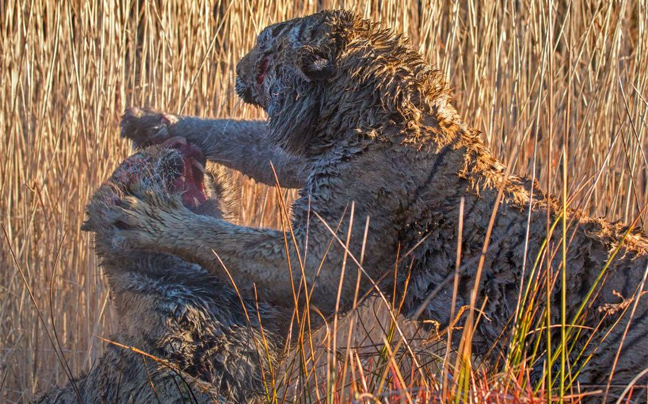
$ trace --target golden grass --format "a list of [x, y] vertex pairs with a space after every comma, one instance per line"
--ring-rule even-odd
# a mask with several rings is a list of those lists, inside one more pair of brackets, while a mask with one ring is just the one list
[[[577, 205], [594, 215], [631, 222], [647, 201], [646, 116], [648, 109], [648, 2], [641, 0], [622, 2], [596, 1], [470, 1], [392, 0], [366, 2], [326, 1], [276, 1], [174, 0], [160, 1], [4, 0], [0, 6], [0, 238], [0, 402], [24, 402], [37, 392], [68, 381], [54, 350], [60, 348], [73, 374], [77, 375], [102, 353], [105, 344], [95, 336], [109, 336], [116, 322], [88, 235], [79, 231], [85, 205], [91, 194], [128, 152], [129, 145], [118, 137], [119, 116], [126, 106], [150, 106], [172, 112], [206, 116], [261, 117], [260, 112], [239, 102], [233, 91], [235, 62], [250, 48], [259, 30], [267, 24], [314, 12], [319, 7], [352, 9], [405, 33], [428, 60], [443, 71], [454, 88], [457, 107], [470, 125], [479, 128], [490, 147], [519, 174], [533, 175], [553, 195], [569, 194]], [[240, 222], [253, 225], [279, 226], [276, 192], [241, 178]], [[354, 374], [352, 383], [370, 382], [352, 365], [345, 364]], [[404, 369], [392, 364], [394, 374]]]

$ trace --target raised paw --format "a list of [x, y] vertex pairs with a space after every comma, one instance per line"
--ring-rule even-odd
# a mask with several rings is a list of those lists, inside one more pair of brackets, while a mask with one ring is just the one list
[[187, 211], [177, 196], [159, 192], [159, 190], [141, 188], [139, 184], [133, 187], [134, 194], [122, 197], [113, 204], [107, 207], [105, 213], [106, 219], [113, 227], [111, 232], [113, 243], [125, 249], [154, 250], [160, 247], [169, 234], [175, 228], [182, 225], [183, 218]]
[[134, 147], [139, 148], [162, 143], [171, 137], [170, 131], [170, 127], [178, 121], [178, 117], [173, 115], [148, 109], [143, 109], [134, 107], [126, 108], [121, 121], [121, 136], [131, 139], [134, 143]]

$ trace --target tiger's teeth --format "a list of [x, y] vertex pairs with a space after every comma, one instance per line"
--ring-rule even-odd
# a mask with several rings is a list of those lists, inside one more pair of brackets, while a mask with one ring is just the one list
[[195, 207], [199, 206], [200, 204], [197, 198], [195, 197], [194, 196], [193, 200]]
[[186, 182], [186, 177], [182, 175], [182, 177], [181, 175], [178, 179], [182, 182], [184, 182], [182, 183]]
[[205, 173], [205, 169], [203, 165], [198, 162], [197, 160], [193, 159], [192, 160], [192, 166], [196, 168], [202, 173], [204, 174]]

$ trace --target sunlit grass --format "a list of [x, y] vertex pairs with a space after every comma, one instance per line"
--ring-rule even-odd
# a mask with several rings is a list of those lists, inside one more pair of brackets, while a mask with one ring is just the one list
[[[7, 0], [0, 3], [0, 238], [0, 402], [25, 402], [35, 393], [67, 382], [65, 367], [77, 376], [104, 351], [104, 341], [117, 324], [88, 234], [80, 232], [84, 207], [91, 194], [128, 152], [130, 146], [118, 136], [118, 119], [126, 106], [150, 106], [176, 113], [261, 119], [259, 111], [240, 102], [233, 92], [235, 63], [251, 46], [261, 28], [271, 23], [314, 12], [319, 7], [352, 9], [406, 34], [429, 61], [439, 67], [453, 86], [457, 109], [515, 174], [531, 175], [565, 206], [645, 227], [646, 177], [646, 113], [648, 109], [648, 37], [645, 1], [474, 1], [386, 0], [382, 2], [308, 1], [239, 2], [217, 1], [45, 1]], [[445, 350], [448, 334], [434, 335], [386, 312], [399, 303], [376, 300], [346, 317], [333, 319], [313, 335], [304, 312], [299, 325], [303, 330], [292, 375], [278, 376], [277, 387], [294, 376], [300, 380], [270, 401], [292, 399], [337, 402], [355, 400], [403, 402], [424, 401], [526, 402], [532, 397], [577, 395], [570, 378], [578, 372], [567, 365], [563, 356], [579, 329], [578, 319], [562, 318], [561, 324], [536, 323], [545, 309], [537, 304], [548, 292], [546, 286], [564, 281], [563, 268], [551, 268], [552, 259], [527, 257], [528, 284], [522, 285], [513, 338], [503, 372], [495, 373], [474, 362], [467, 343], [456, 353]], [[291, 193], [285, 192], [286, 202], [273, 190], [237, 176], [240, 186], [239, 222], [255, 226], [284, 227]], [[544, 386], [530, 385], [527, 364], [535, 343], [553, 326], [560, 326], [565, 334], [551, 342], [551, 353], [561, 370], [546, 377]], [[566, 241], [570, 223], [566, 220], [546, 223], [548, 232], [559, 232]], [[566, 244], [543, 246], [546, 256], [565, 256]], [[477, 324], [479, 307], [469, 307]], [[470, 325], [459, 334], [470, 340]]]

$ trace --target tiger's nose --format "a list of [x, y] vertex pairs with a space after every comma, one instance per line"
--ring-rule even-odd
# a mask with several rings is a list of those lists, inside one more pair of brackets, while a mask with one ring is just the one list
[[237, 77], [245, 79], [244, 74], [245, 76], [245, 72], [244, 68], [248, 65], [248, 61], [250, 57], [250, 53], [245, 54], [242, 59], [237, 63], [236, 70]]

